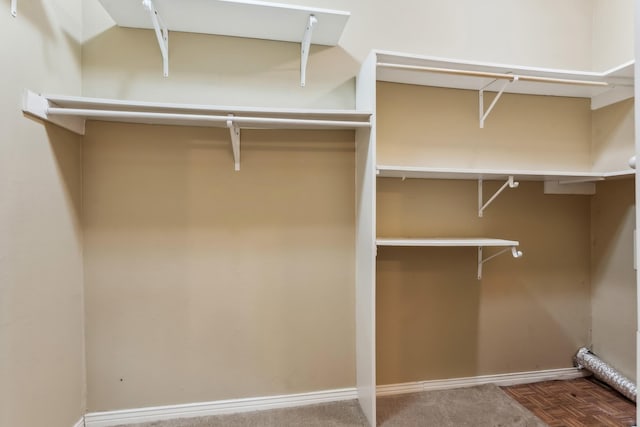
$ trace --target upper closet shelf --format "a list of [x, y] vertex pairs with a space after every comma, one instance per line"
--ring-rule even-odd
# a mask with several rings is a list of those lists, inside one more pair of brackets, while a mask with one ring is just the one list
[[353, 129], [370, 127], [370, 112], [347, 110], [283, 109], [277, 108], [242, 107], [162, 103], [116, 100], [50, 95], [41, 95], [26, 90], [23, 102], [23, 111], [29, 114], [60, 126], [78, 134], [85, 134], [85, 120], [92, 120], [167, 125], [214, 127], [229, 128], [233, 148], [236, 170], [239, 170], [240, 148], [240, 129]]
[[350, 16], [349, 12], [291, 5], [261, 1], [244, 0], [99, 0], [118, 26], [149, 29], [155, 30], [163, 57], [165, 75], [168, 75], [168, 30], [177, 31], [263, 39], [301, 43], [301, 86], [305, 85], [305, 73], [310, 43], [336, 46]]
[[[260, 1], [218, 0], [153, 0], [156, 9], [161, 16], [168, 30], [177, 31], [284, 41], [301, 43], [309, 15], [314, 15], [319, 23], [313, 34], [313, 43], [332, 46], [337, 44], [350, 16], [350, 12], [307, 7]], [[154, 29], [147, 12], [141, 5], [142, 1], [133, 0], [100, 0], [104, 8], [111, 16], [118, 26], [135, 28]]]
[[553, 69], [464, 61], [380, 51], [375, 51], [377, 70], [377, 80], [420, 85], [483, 91], [488, 90], [496, 92], [590, 98], [592, 109], [597, 109], [633, 97], [633, 88], [634, 62], [630, 61], [605, 72], [595, 72]]
[[636, 172], [632, 169], [610, 172], [588, 172], [554, 171], [508, 170], [474, 169], [417, 167], [379, 165], [376, 170], [379, 177], [438, 179], [486, 180], [507, 180], [510, 176], [517, 180], [528, 181], [554, 181], [565, 184], [599, 181], [610, 178], [631, 176]]

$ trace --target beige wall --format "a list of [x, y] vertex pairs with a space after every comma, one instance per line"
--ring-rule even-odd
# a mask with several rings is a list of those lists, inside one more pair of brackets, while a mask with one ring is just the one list
[[[114, 28], [97, 0], [44, 0], [36, 2], [18, 1], [19, 17], [0, 14], [4, 38], [0, 54], [12, 61], [0, 81], [3, 137], [0, 147], [0, 251], [0, 426], [69, 426], [84, 410], [81, 198], [85, 197], [86, 267], [90, 410], [96, 410], [353, 386], [353, 136], [347, 133], [244, 132], [242, 173], [234, 174], [225, 131], [91, 124], [82, 174], [80, 137], [22, 117], [18, 109], [22, 89], [93, 96], [201, 103], [353, 108], [354, 77], [361, 61], [372, 48], [448, 57], [562, 68], [605, 69], [629, 58], [629, 1], [563, 1], [419, 2], [381, 3], [302, 0], [282, 2], [350, 10], [353, 14], [338, 48], [312, 47], [307, 88], [298, 87], [299, 46], [295, 44], [175, 33], [171, 35], [171, 77], [162, 79], [157, 44], [151, 32]], [[382, 348], [381, 380], [471, 372], [495, 372], [566, 364], [557, 354], [530, 353], [495, 356], [498, 341], [524, 331], [532, 343], [540, 341], [538, 325], [563, 325], [552, 337], [562, 350], [583, 343], [585, 265], [572, 259], [566, 272], [541, 250], [542, 242], [528, 240], [527, 259], [499, 258], [488, 265], [482, 286], [468, 294], [468, 273], [474, 276], [473, 255], [461, 250], [433, 251], [438, 273], [455, 283], [451, 290], [428, 286], [455, 302], [461, 332], [478, 332], [472, 340], [434, 335], [450, 355], [468, 349], [458, 370], [433, 355], [438, 373], [410, 363], [406, 373], [394, 369], [394, 347]], [[556, 226], [564, 226], [569, 213], [579, 220], [569, 225], [570, 242], [582, 249], [583, 199], [546, 197], [538, 202], [554, 212]], [[398, 254], [381, 252], [381, 293], [398, 291], [384, 286], [399, 273], [398, 263], [408, 263], [418, 278], [425, 274], [420, 254], [394, 260]], [[572, 137], [584, 132], [582, 101], [552, 101], [557, 108], [569, 107], [578, 125], [556, 124], [569, 136], [577, 165], [589, 158]], [[566, 273], [571, 277], [559, 290], [546, 286], [547, 277], [528, 277], [533, 265], [551, 265], [551, 282]], [[618, 297], [594, 286], [594, 316]], [[497, 107], [488, 122], [487, 135], [501, 115], [519, 107], [518, 98], [505, 97], [506, 108]], [[528, 184], [510, 196], [538, 198], [537, 184]], [[416, 313], [417, 323], [434, 320], [443, 314], [437, 310]], [[556, 306], [574, 304], [577, 317], [567, 320]], [[456, 187], [455, 194], [471, 192], [468, 182], [436, 184]], [[513, 327], [491, 332], [503, 318], [518, 319]], [[381, 306], [382, 314], [400, 309], [392, 297]], [[608, 260], [598, 255], [594, 275], [607, 270]], [[389, 340], [393, 322], [381, 324], [381, 339]], [[514, 267], [515, 284], [499, 274]], [[421, 356], [425, 346], [419, 344], [407, 357]], [[537, 163], [540, 155], [530, 150], [525, 157]], [[450, 277], [449, 267], [464, 266]], [[509, 301], [523, 310], [513, 314]], [[458, 264], [459, 255], [472, 261]]]
[[[581, 196], [543, 196], [539, 183], [521, 183], [520, 188], [504, 193], [483, 220], [475, 217], [477, 198], [476, 182], [410, 181], [379, 180], [378, 203], [378, 233], [383, 236], [493, 236], [520, 240], [526, 257], [499, 268], [515, 285], [494, 286], [490, 276], [472, 293], [465, 281], [473, 281], [473, 251], [465, 250], [469, 265], [462, 267], [457, 257], [464, 256], [464, 249], [381, 249], [378, 258], [378, 361], [379, 384], [568, 366], [577, 345], [592, 343], [607, 361], [608, 356], [626, 372], [634, 376], [635, 284], [633, 269], [623, 267], [632, 257], [630, 232], [633, 228], [633, 181], [624, 180], [601, 184], [592, 202]], [[633, 100], [626, 101], [592, 112], [582, 99], [508, 95], [502, 98], [483, 129], [478, 129], [476, 92], [378, 83], [378, 164], [473, 168], [612, 171], [628, 169], [627, 159], [633, 154]], [[545, 254], [528, 270], [529, 252]], [[503, 341], [516, 350], [504, 351]], [[594, 243], [591, 251], [588, 246], [589, 234]], [[433, 328], [446, 323], [453, 328]], [[619, 314], [616, 305], [627, 307]]]
[[352, 14], [340, 43], [354, 57], [362, 62], [371, 48], [445, 57], [556, 68], [587, 69], [591, 68], [591, 47], [592, 5], [590, 0], [564, 0], [560, 2], [549, 0], [491, 0], [479, 2], [474, 0], [443, 1], [437, 0], [398, 0], [393, 2], [362, 0], [282, 0], [283, 3], [347, 10]]
[[84, 411], [84, 365], [82, 291], [82, 231], [80, 221], [81, 151], [80, 138], [54, 126], [50, 126], [22, 116], [21, 97], [24, 89], [75, 94], [80, 93], [80, 33], [81, 21], [79, 0], [18, 1], [18, 18], [9, 15], [9, 2], [2, 2], [0, 17], [3, 41], [0, 45], [3, 68], [0, 84], [0, 123], [2, 130], [0, 147], [0, 427], [69, 427], [79, 420]]
[[[477, 181], [405, 180], [387, 178], [378, 180], [378, 236], [410, 236], [492, 237], [518, 240], [524, 256], [518, 260], [505, 253], [485, 264], [482, 281], [477, 280], [477, 250], [473, 248], [380, 248], [378, 252], [377, 313], [377, 332], [378, 383], [382, 384], [569, 367], [578, 347], [589, 343], [590, 316], [589, 267], [589, 196], [544, 196], [542, 182], [521, 182], [520, 187], [503, 193], [485, 212], [484, 218], [477, 218]], [[485, 182], [486, 191], [496, 190], [500, 182]], [[485, 257], [496, 251], [486, 248]]]
[[354, 136], [352, 131], [243, 131], [241, 172], [234, 172], [227, 129], [107, 124], [91, 122], [84, 143], [84, 207], [89, 411], [94, 411], [312, 391], [353, 386], [355, 382], [354, 327]]
[[633, 236], [635, 225], [635, 191], [633, 179], [620, 179], [597, 184], [597, 193], [591, 201], [592, 279], [592, 339], [593, 351], [600, 357], [629, 377], [635, 380], [636, 370], [636, 358], [635, 333], [637, 324], [636, 285], [634, 265]]
[[[591, 259], [592, 283], [592, 346], [596, 354], [631, 378], [635, 378], [636, 370], [635, 332], [637, 328], [636, 305], [636, 276], [633, 267], [633, 232], [635, 228], [635, 196], [633, 179], [620, 179], [597, 184], [597, 194], [592, 198], [591, 207], [592, 222], [591, 227], [592, 250]], [[593, 112], [592, 139], [594, 170], [620, 170], [628, 167], [628, 160], [634, 153], [634, 104], [632, 99]]]
[[[353, 136], [342, 133], [314, 134], [323, 149], [298, 152], [290, 146], [302, 134], [243, 132], [242, 172], [233, 173], [226, 131], [92, 124], [85, 139], [84, 174], [88, 362], [89, 410], [103, 410], [353, 386]], [[82, 93], [87, 96], [195, 103], [343, 108], [354, 107], [354, 78], [365, 55], [374, 48], [437, 56], [558, 68], [589, 69], [594, 63], [592, 31], [595, 25], [593, 1], [472, 1], [385, 2], [322, 0], [282, 0], [286, 3], [350, 10], [352, 14], [339, 47], [312, 46], [306, 88], [299, 88], [299, 44], [179, 33], [170, 34], [170, 78], [163, 78], [156, 39], [150, 31], [116, 28], [96, 0], [83, 1]], [[466, 310], [457, 324], [465, 334], [448, 342], [444, 356], [476, 344], [457, 369], [435, 362], [436, 372], [412, 362], [407, 372], [396, 372], [388, 360], [381, 366], [381, 380], [446, 375], [569, 366], [565, 355], [588, 342], [588, 198], [546, 196], [539, 202], [554, 213], [552, 224], [569, 227], [570, 243], [580, 247], [565, 271], [545, 242], [527, 241], [533, 256], [518, 261], [505, 256], [491, 262], [482, 288], [475, 282], [474, 255], [465, 253], [472, 263], [458, 264], [458, 254], [434, 252], [448, 278], [447, 265], [465, 265], [475, 292], [468, 294], [466, 269], [448, 279], [464, 284], [449, 291], [433, 289], [454, 302], [459, 296]], [[447, 97], [461, 116], [449, 115], [437, 132], [447, 133], [447, 147], [438, 137], [429, 140], [434, 166], [451, 160], [467, 167], [503, 165], [515, 142], [522, 155], [508, 161], [509, 168], [588, 168], [592, 165], [590, 108], [585, 100], [504, 95], [481, 134], [477, 128], [477, 93], [457, 91]], [[540, 331], [559, 325], [552, 338], [558, 348], [547, 355], [543, 346], [496, 356], [502, 338], [543, 342]], [[397, 134], [384, 136], [380, 164], [393, 159]], [[382, 286], [398, 274], [381, 253]], [[539, 197], [538, 184], [527, 184], [512, 197]], [[421, 140], [412, 137], [403, 155], [417, 155]], [[419, 131], [429, 115], [417, 115], [407, 127]], [[514, 317], [517, 323], [493, 336], [495, 325]], [[524, 265], [529, 267], [514, 271], [517, 283], [495, 274]], [[551, 231], [538, 217], [526, 216], [531, 223]], [[557, 290], [546, 284], [569, 276]], [[381, 306], [389, 316], [401, 306]], [[411, 257], [406, 262], [422, 269], [420, 260]], [[551, 272], [534, 273], [541, 266], [551, 265]], [[515, 222], [514, 234], [520, 234], [523, 223]], [[381, 339], [391, 339], [387, 329], [381, 329]], [[565, 315], [567, 303], [578, 315]], [[438, 311], [419, 321], [438, 319]], [[424, 88], [429, 97], [441, 90]], [[316, 366], [332, 369], [328, 377]], [[291, 271], [290, 257], [300, 260]], [[304, 180], [290, 178], [304, 172]]]
[[[592, 346], [595, 353], [631, 378], [635, 378], [636, 368], [635, 333], [637, 328], [636, 305], [636, 282], [633, 267], [633, 231], [635, 227], [634, 207], [635, 203], [634, 182], [631, 178], [597, 184], [597, 194], [593, 197], [591, 206], [592, 218], [591, 230], [592, 248]], [[620, 170], [628, 167], [628, 160], [634, 153], [634, 100], [628, 100], [593, 112], [592, 133], [592, 153], [594, 170]]]
[[[109, 181], [119, 174], [102, 154], [113, 145], [110, 125], [94, 126], [85, 141], [87, 148], [84, 164], [87, 247], [86, 266], [89, 410], [99, 410], [299, 391], [354, 385], [353, 348], [353, 197], [342, 194], [352, 186], [354, 169], [343, 168], [327, 183], [340, 190], [320, 197], [328, 207], [340, 202], [342, 232], [334, 246], [312, 251], [310, 263], [294, 275], [283, 274], [278, 294], [264, 299], [262, 287], [278, 281], [253, 254], [243, 255], [233, 271], [250, 270], [247, 277], [233, 277], [225, 263], [220, 284], [247, 283], [246, 298], [262, 297], [243, 310], [238, 321], [225, 304], [222, 311], [206, 310], [218, 294], [201, 283], [208, 277], [217, 276], [219, 264], [207, 265], [208, 254], [223, 251], [216, 247], [223, 229], [194, 241], [200, 223], [177, 210], [152, 225], [161, 230], [165, 220], [175, 224], [175, 229], [156, 244], [157, 233], [133, 233], [136, 224], [120, 222], [121, 233], [112, 232], [111, 215], [128, 206], [134, 196], [116, 193]], [[161, 77], [161, 61], [155, 38], [150, 31], [116, 28], [96, 0], [83, 2], [83, 94], [88, 96], [197, 103], [353, 108], [355, 76], [368, 50], [378, 48], [434, 55], [545, 66], [587, 68], [590, 64], [591, 10], [576, 0], [561, 5], [556, 16], [548, 13], [551, 2], [528, 1], [517, 6], [501, 0], [481, 7], [470, 1], [461, 4], [435, 2], [403, 4], [351, 2], [348, 7], [353, 13], [339, 47], [312, 47], [306, 88], [299, 88], [299, 48], [297, 44], [178, 33], [170, 34], [170, 78]], [[172, 182], [131, 179], [132, 190], [147, 191], [152, 199], [146, 209], [157, 209], [174, 199], [180, 202], [202, 200], [216, 205], [256, 194], [250, 183], [238, 184], [239, 191], [211, 200], [209, 185], [187, 171], [198, 166], [186, 147], [171, 170], [190, 174], [189, 194]], [[243, 154], [241, 175], [232, 174], [227, 134], [220, 131], [220, 169], [200, 165], [209, 173], [228, 174], [230, 179], [274, 170], [270, 164], [251, 169], [249, 154]], [[341, 288], [308, 315], [318, 319], [303, 322], [304, 327], [269, 318], [280, 312], [309, 311], [304, 302], [336, 286]], [[147, 156], [149, 143], [164, 135], [158, 130], [140, 132], [140, 144], [114, 145], [121, 159]], [[253, 245], [253, 214], [236, 218], [238, 228], [249, 227], [226, 257], [233, 259]], [[275, 224], [278, 234], [308, 237], [308, 231], [284, 227], [291, 222], [285, 213]], [[282, 175], [276, 189], [301, 183], [287, 178], [288, 160], [278, 170]], [[270, 258], [282, 270], [290, 252], [279, 247]], [[286, 291], [313, 276], [307, 292], [290, 297]], [[333, 236], [336, 223], [322, 223], [314, 234]], [[275, 213], [298, 200], [293, 195], [270, 207]], [[292, 354], [285, 351], [297, 339], [311, 347]], [[307, 4], [320, 7], [345, 8], [343, 2], [322, 1]], [[331, 367], [334, 375], [317, 378], [319, 362]], [[321, 337], [299, 337], [319, 323]], [[157, 323], [171, 307], [173, 301], [179, 301], [177, 313]], [[198, 355], [198, 340], [217, 342]], [[320, 183], [325, 182], [324, 174], [333, 170], [310, 170]], [[234, 335], [209, 325], [234, 324]], [[133, 169], [137, 162], [126, 163], [125, 175], [142, 176]], [[257, 349], [266, 354], [262, 361], [245, 354]], [[212, 218], [206, 225], [213, 228], [225, 216]], [[174, 268], [168, 260], [173, 253], [181, 262]], [[118, 274], [120, 261], [133, 270]], [[206, 141], [216, 132], [198, 130]], [[545, 27], [544, 40], [531, 29]], [[258, 310], [258, 322], [249, 321], [251, 311]], [[212, 209], [209, 205], [188, 207], [194, 211]], [[166, 244], [176, 249], [170, 255], [161, 250]], [[240, 299], [235, 289], [229, 291], [232, 302]], [[229, 342], [229, 346], [220, 352], [218, 341]], [[155, 370], [170, 371], [166, 377], [155, 375]], [[139, 213], [148, 221], [152, 212], [143, 210]], [[329, 280], [315, 271], [331, 271]], [[148, 165], [150, 174], [165, 173]], [[501, 34], [510, 34], [510, 43], [504, 43]], [[191, 302], [205, 300], [194, 311]], [[185, 343], [184, 330], [194, 333]], [[163, 292], [154, 291], [159, 279]], [[127, 260], [142, 257], [131, 266]], [[403, 22], [390, 29], [389, 22]], [[274, 187], [266, 186], [260, 191], [273, 191]], [[115, 321], [116, 313], [123, 313], [121, 320]], [[334, 254], [347, 254], [337, 261]], [[321, 354], [312, 352], [321, 344]], [[169, 200], [159, 198], [168, 191]], [[115, 298], [111, 305], [101, 303]], [[306, 249], [294, 253], [310, 254]]]
[[377, 134], [378, 164], [389, 165], [532, 170], [591, 170], [591, 111], [587, 99], [504, 94], [486, 121], [484, 130], [479, 128], [478, 113], [478, 95], [476, 91], [437, 88], [380, 82], [377, 86]]
[[604, 71], [634, 59], [634, 0], [593, 0], [593, 22], [592, 31], [593, 57], [592, 68], [597, 71]]
[[621, 171], [629, 168], [629, 160], [635, 153], [634, 143], [635, 139], [634, 124], [634, 99], [629, 99], [592, 112], [592, 139], [591, 146], [592, 166], [594, 171]]

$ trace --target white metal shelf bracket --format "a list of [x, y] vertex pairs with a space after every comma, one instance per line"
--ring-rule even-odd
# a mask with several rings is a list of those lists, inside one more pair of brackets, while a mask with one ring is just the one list
[[11, 15], [14, 17], [18, 16], [17, 15], [17, 0], [11, 0]]
[[486, 258], [483, 258], [483, 247], [479, 245], [478, 250], [478, 269], [477, 276], [478, 280], [482, 280], [483, 264], [492, 259], [508, 251], [511, 251], [513, 257], [518, 258], [522, 257], [523, 253], [524, 252], [520, 251], [514, 246], [500, 250], [500, 251]]
[[500, 98], [506, 88], [509, 84], [518, 80], [518, 76], [514, 76], [511, 80], [504, 81], [500, 89], [493, 99], [489, 106], [485, 112], [484, 103], [484, 91], [491, 85], [498, 80], [494, 80], [479, 90], [479, 116], [480, 128], [484, 128], [484, 123], [486, 119]]
[[314, 26], [317, 24], [318, 20], [313, 14], [309, 15], [307, 23], [301, 45], [301, 49], [300, 82], [301, 87], [304, 87], [306, 83], [306, 71], [313, 30]]
[[512, 188], [517, 188], [519, 185], [519, 183], [515, 181], [513, 176], [509, 176], [507, 180], [493, 195], [487, 202], [483, 203], [483, 180], [481, 179], [478, 180], [478, 216], [483, 218], [483, 212], [507, 187]]
[[163, 73], [164, 77], [167, 77], [169, 73], [169, 57], [168, 34], [168, 30], [158, 13], [152, 1], [153, 0], [143, 0], [142, 3], [149, 13], [152, 21], [163, 60]]
[[240, 129], [238, 125], [233, 121], [233, 114], [229, 114], [229, 118], [226, 123], [230, 131], [231, 140], [234, 159], [234, 170], [239, 172], [240, 168]]

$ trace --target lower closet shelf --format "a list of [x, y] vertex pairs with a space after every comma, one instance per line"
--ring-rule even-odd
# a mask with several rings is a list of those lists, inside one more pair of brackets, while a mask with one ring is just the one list
[[434, 238], [380, 238], [376, 239], [377, 246], [428, 246], [451, 247], [514, 247], [519, 245], [518, 241], [491, 238], [446, 238], [442, 237]]
[[[513, 258], [519, 258], [524, 254], [517, 249], [519, 241], [489, 238], [440, 238], [380, 238], [376, 239], [376, 246], [413, 247], [477, 247], [478, 254], [477, 263], [478, 267], [477, 272], [477, 280], [482, 279], [483, 267], [484, 263], [506, 252], [511, 251]], [[483, 255], [483, 247], [503, 247], [503, 249], [485, 258]]]

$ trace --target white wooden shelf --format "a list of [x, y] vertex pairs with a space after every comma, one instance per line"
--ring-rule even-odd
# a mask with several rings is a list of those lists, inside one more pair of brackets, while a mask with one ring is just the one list
[[377, 80], [382, 81], [460, 89], [497, 91], [501, 89], [499, 80], [510, 81], [504, 77], [499, 77], [495, 75], [507, 75], [517, 77], [504, 87], [504, 92], [510, 93], [590, 98], [592, 109], [597, 109], [633, 97], [634, 71], [634, 62], [630, 61], [612, 69], [602, 72], [564, 70], [456, 60], [383, 51], [375, 51], [377, 67]]
[[239, 170], [239, 161], [240, 129], [349, 129], [370, 128], [370, 112], [346, 110], [281, 109], [277, 108], [240, 107], [162, 103], [102, 99], [53, 95], [41, 95], [26, 90], [23, 102], [23, 112], [55, 124], [78, 134], [85, 134], [85, 120], [92, 120], [163, 125], [214, 127], [229, 128], [231, 137], [236, 170]]
[[511, 247], [520, 245], [518, 241], [490, 238], [446, 238], [442, 237], [434, 238], [409, 238], [400, 237], [396, 238], [377, 238], [375, 243], [379, 246], [395, 246], [418, 247]]
[[[376, 238], [376, 244], [379, 248], [381, 246], [396, 247], [473, 247], [477, 248], [477, 280], [482, 279], [483, 265], [488, 261], [504, 253], [510, 251], [514, 258], [519, 258], [524, 254], [517, 249], [519, 241], [489, 238], [447, 238], [439, 237], [437, 238]], [[503, 249], [485, 258], [483, 255], [483, 247], [502, 247]]]
[[[301, 43], [309, 14], [318, 18], [319, 24], [313, 33], [313, 43], [323, 45], [336, 45], [340, 38], [350, 16], [350, 12], [259, 1], [242, 0], [153, 0], [154, 5], [162, 18], [168, 30], [176, 31], [283, 41]], [[142, 6], [142, 0], [99, 0], [103, 6], [118, 26], [134, 28], [154, 29], [148, 13]]]
[[305, 86], [308, 57], [311, 43], [332, 46], [337, 45], [350, 16], [350, 12], [251, 0], [98, 0], [119, 27], [150, 29], [155, 31], [163, 60], [163, 72], [166, 77], [169, 73], [169, 31], [176, 31], [261, 39], [301, 43], [300, 84]]
[[261, 129], [351, 129], [370, 127], [370, 112], [350, 110], [292, 109], [253, 107], [163, 103], [92, 98], [55, 95], [41, 95], [27, 90], [23, 102], [23, 111], [61, 126], [78, 134], [84, 134], [84, 121], [92, 120], [167, 125], [216, 127], [228, 127], [228, 119], [244, 128]]
[[564, 183], [593, 182], [611, 178], [633, 176], [635, 171], [631, 169], [609, 172], [557, 171], [511, 170], [473, 169], [417, 167], [403, 166], [377, 165], [377, 177], [413, 178], [424, 179], [488, 180], [505, 180], [512, 176], [517, 180], [526, 181], [554, 181]]

